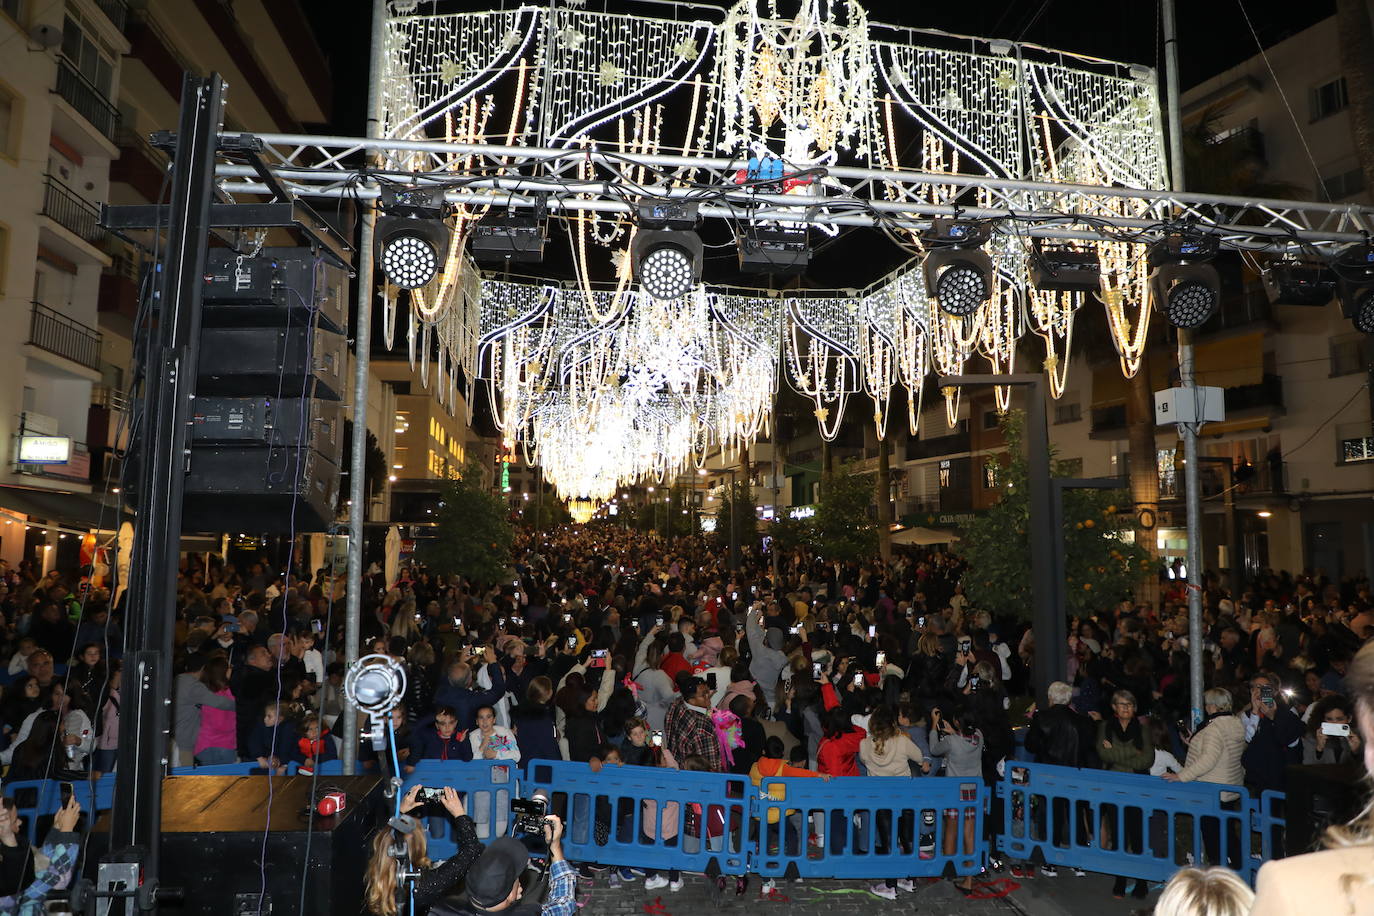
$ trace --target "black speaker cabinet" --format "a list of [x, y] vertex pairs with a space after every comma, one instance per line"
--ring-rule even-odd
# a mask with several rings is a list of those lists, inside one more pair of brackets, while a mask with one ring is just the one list
[[[347, 808], [336, 816], [315, 818], [307, 855], [307, 820], [304, 813], [312, 800], [312, 777], [222, 776], [172, 776], [163, 780], [161, 863], [161, 884], [184, 889], [182, 904], [161, 903], [159, 912], [184, 916], [236, 916], [261, 913], [276, 916], [360, 913], [364, 876], [369, 857], [369, 833], [386, 817], [380, 810], [382, 780], [377, 776], [319, 777], [316, 786], [336, 785], [347, 793]], [[103, 816], [96, 826], [84, 873], [94, 879], [96, 862], [107, 845], [109, 815]], [[257, 903], [265, 880], [267, 900], [259, 910]]]
[[289, 327], [202, 327], [196, 396], [215, 395], [246, 396], [270, 394], [276, 397], [316, 397], [334, 400], [342, 400], [345, 389], [345, 341], [342, 335], [321, 328]]
[[208, 396], [196, 398], [193, 404], [192, 435], [194, 447], [209, 445], [257, 446], [302, 446], [313, 449], [330, 462], [339, 466], [342, 455], [344, 428], [344, 411], [341, 402], [312, 398], [276, 398], [271, 396], [239, 397]]
[[340, 476], [339, 467], [312, 448], [207, 445], [193, 448], [185, 486], [183, 531], [240, 531], [256, 533], [316, 532], [326, 530], [334, 519]]
[[309, 324], [314, 312], [321, 325], [336, 332], [345, 332], [347, 324], [347, 285], [345, 271], [315, 257], [308, 248], [268, 248], [251, 257], [242, 257], [227, 249], [211, 248], [207, 255], [203, 294], [203, 321], [205, 325], [257, 325]]

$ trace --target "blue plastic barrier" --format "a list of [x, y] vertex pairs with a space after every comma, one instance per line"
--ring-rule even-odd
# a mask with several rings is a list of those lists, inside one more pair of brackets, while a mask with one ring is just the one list
[[[415, 784], [431, 787], [449, 786], [465, 794], [464, 804], [468, 814], [474, 820], [478, 837], [485, 841], [504, 835], [508, 831], [511, 799], [518, 797], [522, 788], [521, 772], [512, 761], [474, 761], [470, 762], [418, 760], [414, 771], [405, 778], [401, 791], [403, 795]], [[451, 831], [451, 820], [442, 812], [432, 810], [425, 819], [431, 856], [435, 858], [447, 858], [456, 852], [457, 846]]]
[[975, 874], [985, 865], [988, 849], [983, 830], [987, 791], [981, 780], [950, 777], [919, 779], [852, 777], [826, 781], [814, 778], [764, 779], [754, 798], [758, 834], [757, 850], [751, 870], [765, 876], [883, 878]]
[[1190, 863], [1225, 864], [1242, 873], [1249, 873], [1251, 807], [1244, 787], [1195, 782], [1180, 783], [1149, 776], [1030, 763], [1009, 763], [997, 793], [1005, 802], [998, 846], [1008, 857], [1155, 881], [1167, 880], [1177, 869]]
[[88, 817], [94, 817], [94, 813], [112, 808], [114, 792], [114, 775], [110, 772], [94, 782], [90, 780], [59, 780], [55, 779], [20, 781], [13, 782], [5, 787], [5, 794], [15, 801], [18, 814], [23, 820], [23, 828], [31, 845], [38, 844], [39, 818], [53, 816], [61, 807], [61, 786], [63, 782], [70, 782], [73, 788], [73, 794]]
[[751, 806], [756, 789], [745, 776], [630, 766], [607, 766], [594, 773], [587, 764], [558, 761], [532, 761], [520, 788], [525, 797], [540, 789], [549, 793], [552, 811], [565, 819], [564, 850], [569, 859], [583, 862], [699, 872], [718, 869], [722, 874], [743, 874], [749, 871]]
[[1258, 858], [1253, 854], [1249, 857], [1248, 879], [1253, 883], [1260, 867], [1264, 862], [1284, 856], [1286, 823], [1285, 814], [1286, 794], [1266, 789], [1254, 803], [1252, 826], [1257, 835], [1258, 842], [1252, 841], [1251, 849], [1259, 848]]

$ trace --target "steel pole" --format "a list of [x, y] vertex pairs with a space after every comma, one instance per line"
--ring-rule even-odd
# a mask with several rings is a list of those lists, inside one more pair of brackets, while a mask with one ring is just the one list
[[109, 835], [109, 851], [99, 865], [98, 891], [119, 890], [111, 885], [128, 880], [130, 863], [135, 863], [136, 896], [109, 900], [110, 914], [153, 910], [160, 881], [160, 833], [163, 777], [168, 761], [173, 640], [171, 608], [175, 599], [193, 394], [197, 377], [203, 283], [218, 131], [222, 128], [225, 84], [217, 72], [204, 79], [183, 77], [181, 111], [171, 174], [172, 193], [165, 254], [153, 293], [161, 314], [145, 347], [148, 371], [143, 400], [142, 432], [137, 440], [139, 503], [131, 563], [125, 631], [127, 638], [123, 739], [119, 744]]
[[[1201, 502], [1196, 423], [1180, 423], [1179, 429], [1184, 451], [1184, 477], [1187, 539], [1187, 577], [1190, 666], [1190, 701], [1194, 726], [1202, 721], [1203, 711], [1202, 554], [1201, 531]], [[1162, 32], [1166, 72], [1165, 105], [1169, 150], [1171, 190], [1179, 194], [1186, 186], [1181, 125], [1177, 24], [1174, 0], [1161, 0]], [[1192, 333], [1180, 328], [1177, 333], [1180, 383], [1185, 398], [1196, 399]]]
[[[364, 520], [366, 516], [365, 456], [366, 448], [368, 381], [370, 367], [371, 305], [373, 294], [373, 252], [376, 204], [375, 198], [357, 201], [361, 208], [356, 285], [356, 321], [354, 343], [353, 419], [349, 487], [350, 498], [348, 558], [345, 617], [345, 665], [352, 665], [360, 655]], [[380, 137], [380, 77], [386, 13], [385, 0], [373, 0], [371, 26], [366, 133], [371, 140]], [[340, 759], [344, 775], [355, 775], [358, 743], [358, 711], [345, 701]]]

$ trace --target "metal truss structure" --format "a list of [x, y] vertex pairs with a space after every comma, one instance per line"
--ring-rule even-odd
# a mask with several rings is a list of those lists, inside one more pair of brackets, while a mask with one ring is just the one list
[[[854, 396], [868, 395], [879, 434], [886, 430], [892, 391], [902, 384], [914, 431], [928, 374], [960, 375], [978, 358], [997, 376], [1016, 372], [1017, 343], [1029, 332], [1042, 339], [1049, 395], [1065, 390], [1076, 315], [1095, 297], [1102, 306], [1123, 374], [1137, 372], [1152, 321], [1149, 246], [1171, 233], [1207, 234], [1229, 251], [1327, 261], [1374, 233], [1374, 207], [1170, 192], [1155, 71], [1035, 46], [871, 23], [856, 0], [740, 0], [727, 9], [666, 1], [650, 17], [596, 12], [577, 2], [460, 13], [435, 0], [391, 0], [378, 46], [379, 139], [267, 134], [223, 138], [257, 158], [217, 165], [219, 188], [227, 194], [367, 201], [399, 188], [427, 187], [445, 196], [450, 239], [436, 279], [406, 296], [384, 286], [384, 339], [391, 347], [403, 307], [409, 355], [425, 372], [436, 350], [439, 397], [453, 405], [458, 385], [484, 381], [507, 446], [522, 443], [564, 495], [603, 499], [627, 479], [664, 479], [700, 460], [707, 449], [745, 447], [768, 428], [779, 379], [812, 400], [821, 436], [833, 439]], [[834, 237], [845, 226], [877, 229], [911, 258], [886, 276], [854, 276], [849, 289], [777, 293], [704, 285], [669, 303], [641, 290], [632, 264], [638, 204], [646, 198], [690, 200], [701, 218], [726, 222], [738, 237], [751, 227], [799, 227]], [[547, 214], [572, 251], [575, 282], [483, 278], [464, 254], [467, 233], [486, 215], [526, 208]], [[928, 295], [924, 232], [943, 217], [987, 222], [990, 295], [973, 313], [952, 316]], [[1102, 281], [1094, 292], [1040, 290], [1029, 281], [1039, 239], [1097, 254]], [[943, 390], [950, 423], [957, 414], [958, 390]]]
[[[1358, 205], [1255, 198], [957, 174], [836, 166], [825, 168], [824, 195], [778, 194], [736, 184], [743, 163], [737, 159], [608, 153], [585, 149], [515, 147], [429, 141], [259, 134], [265, 158], [281, 184], [303, 198], [374, 200], [383, 185], [442, 185], [449, 203], [473, 206], [531, 206], [541, 197], [552, 212], [630, 214], [638, 197], [694, 197], [702, 200], [700, 212], [704, 218], [774, 220], [816, 224], [924, 229], [938, 216], [1014, 221], [1018, 234], [1046, 239], [1096, 241], [1130, 240], [1148, 243], [1161, 235], [1166, 225], [1187, 221], [1218, 235], [1224, 248], [1280, 253], [1330, 253], [1341, 246], [1364, 241], [1374, 232], [1374, 208]], [[232, 194], [273, 193], [250, 165], [221, 164], [216, 171], [222, 189]], [[360, 161], [370, 153], [387, 163], [423, 161], [423, 168], [363, 168]], [[667, 180], [649, 182], [635, 179], [638, 174], [667, 174]], [[677, 177], [691, 173], [692, 186], [684, 186]], [[1138, 215], [1123, 215], [1121, 203]]]

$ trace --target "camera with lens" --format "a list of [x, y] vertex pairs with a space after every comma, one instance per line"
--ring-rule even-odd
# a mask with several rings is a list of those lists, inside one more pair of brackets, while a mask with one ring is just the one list
[[531, 834], [538, 837], [543, 837], [543, 828], [548, 812], [548, 799], [540, 793], [530, 798], [514, 798], [511, 802], [513, 821], [513, 830], [515, 834]]

